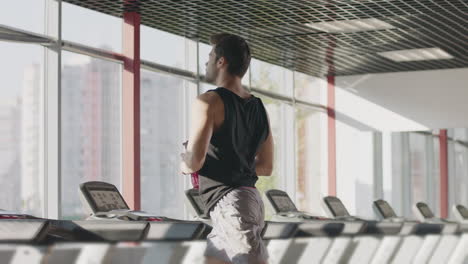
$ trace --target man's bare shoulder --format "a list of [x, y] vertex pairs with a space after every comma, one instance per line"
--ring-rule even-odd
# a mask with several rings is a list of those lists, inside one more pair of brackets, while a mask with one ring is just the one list
[[198, 96], [196, 101], [197, 101], [198, 104], [204, 105], [209, 108], [215, 108], [220, 106], [221, 103], [222, 105], [222, 101], [218, 93], [214, 92], [207, 92]]

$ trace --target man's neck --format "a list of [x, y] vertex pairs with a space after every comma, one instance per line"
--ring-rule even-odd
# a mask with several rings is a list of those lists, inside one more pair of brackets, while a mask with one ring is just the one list
[[250, 93], [244, 89], [242, 85], [241, 78], [237, 77], [227, 76], [220, 76], [222, 77], [217, 80], [216, 84], [218, 87], [222, 87], [231, 91], [235, 93], [241, 97], [244, 98], [250, 97]]

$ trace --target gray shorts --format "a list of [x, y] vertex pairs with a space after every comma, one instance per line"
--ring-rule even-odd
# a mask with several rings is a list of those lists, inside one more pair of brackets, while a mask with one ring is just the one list
[[240, 187], [230, 192], [217, 202], [210, 214], [213, 225], [213, 229], [207, 238], [207, 244], [205, 256], [214, 257], [225, 262], [240, 263], [259, 263], [264, 262], [268, 259], [268, 254], [261, 236], [264, 225], [264, 205], [258, 190], [254, 188], [244, 187]]

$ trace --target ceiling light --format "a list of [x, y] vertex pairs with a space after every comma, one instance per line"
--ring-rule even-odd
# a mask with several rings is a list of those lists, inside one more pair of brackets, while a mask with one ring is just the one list
[[392, 51], [377, 53], [377, 54], [393, 61], [399, 62], [412, 61], [435, 60], [446, 59], [450, 59], [454, 58], [453, 56], [439, 48], [427, 48], [423, 49], [412, 49]]
[[346, 20], [326, 22], [313, 23], [309, 23], [305, 24], [307, 26], [317, 30], [326, 32], [331, 33], [346, 33], [355, 32], [376, 30], [391, 29], [395, 27], [383, 21], [373, 18], [368, 19], [364, 19]]

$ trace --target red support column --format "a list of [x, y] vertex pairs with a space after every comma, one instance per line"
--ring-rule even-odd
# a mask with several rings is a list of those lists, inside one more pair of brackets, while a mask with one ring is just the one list
[[440, 208], [441, 218], [447, 218], [448, 216], [448, 159], [448, 144], [447, 131], [446, 129], [442, 129], [439, 134], [440, 152]]
[[140, 210], [141, 205], [140, 174], [140, 15], [136, 12], [125, 12], [123, 15], [123, 47], [124, 63], [122, 89], [122, 155], [123, 195], [130, 208], [134, 210]]
[[336, 173], [336, 130], [335, 97], [335, 76], [327, 76], [328, 86], [328, 96], [327, 100], [328, 102], [327, 106], [328, 122], [328, 195], [336, 196], [337, 192]]

